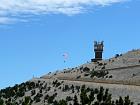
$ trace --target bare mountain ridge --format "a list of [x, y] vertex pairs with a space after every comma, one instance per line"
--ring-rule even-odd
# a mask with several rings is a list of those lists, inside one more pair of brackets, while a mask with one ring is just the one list
[[[109, 59], [96, 62], [93, 62], [87, 63], [77, 67], [68, 69], [65, 69], [62, 71], [47, 75], [42, 76], [41, 78], [47, 80], [57, 79], [60, 80], [64, 80], [67, 84], [76, 82], [76, 84], [81, 84], [79, 85], [85, 84], [90, 87], [95, 87], [99, 88], [99, 86], [102, 86], [108, 88], [111, 92], [114, 98], [116, 98], [119, 96], [121, 96], [130, 95], [131, 99], [138, 103], [140, 102], [140, 51], [139, 49], [137, 50], [133, 50], [128, 52], [124, 54], [116, 54], [115, 57]], [[96, 71], [93, 73], [94, 75], [92, 76], [92, 71]], [[102, 71], [106, 71], [104, 72], [102, 74]]]
[[[140, 50], [133, 50], [123, 54], [116, 54], [115, 57], [111, 58], [111, 59], [94, 62], [87, 63], [75, 68], [67, 69], [61, 72], [57, 72], [53, 74], [43, 76], [40, 78], [56, 78], [64, 80], [81, 80], [99, 82], [104, 82], [115, 83], [113, 82], [119, 83], [120, 81], [120, 84], [140, 85]], [[94, 71], [93, 73], [91, 72]], [[95, 76], [98, 75], [100, 76]]]
[[[81, 105], [82, 101], [81, 96], [83, 95], [82, 88], [84, 86], [87, 93], [84, 95], [86, 96], [90, 99], [91, 90], [95, 92], [92, 96], [94, 97], [94, 100], [89, 104], [92, 105], [98, 105], [99, 99], [98, 97], [100, 94], [102, 87], [104, 88], [103, 97], [105, 94], [106, 89], [110, 89], [107, 96], [111, 98], [108, 104], [107, 105], [118, 105], [116, 102], [122, 100], [119, 98], [120, 96], [123, 98], [124, 102], [128, 99], [128, 95], [130, 100], [134, 102], [134, 105], [139, 105], [140, 101], [140, 50], [133, 50], [123, 54], [118, 54], [114, 57], [106, 60], [102, 60], [97, 62], [92, 62], [84, 64], [74, 68], [65, 69], [61, 71], [58, 71], [54, 73], [50, 73], [43, 76], [39, 78], [33, 78], [30, 80], [24, 83], [17, 85], [13, 87], [9, 87], [0, 91], [0, 105], [70, 105], [75, 105], [75, 95], [77, 98], [77, 102]], [[133, 105], [133, 103], [128, 103], [124, 105]], [[1, 99], [5, 101], [1, 104]], [[107, 101], [101, 101], [100, 104], [105, 102]], [[119, 105], [123, 105], [124, 104], [119, 104]], [[112, 94], [111, 96], [108, 94]], [[64, 104], [64, 100], [66, 103]], [[113, 100], [115, 103], [113, 104]], [[82, 105], [86, 105], [88, 104], [84, 104]]]

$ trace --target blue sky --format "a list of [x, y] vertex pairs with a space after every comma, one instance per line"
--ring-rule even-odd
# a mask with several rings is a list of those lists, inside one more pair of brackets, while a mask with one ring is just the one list
[[[85, 63], [94, 57], [93, 48], [93, 44], [94, 40], [101, 41], [103, 40], [105, 45], [103, 56], [105, 60], [113, 56], [117, 53], [123, 53], [128, 51], [134, 49], [140, 48], [139, 44], [140, 34], [140, 1], [138, 0], [79, 0], [55, 0], [52, 2], [48, 0], [38, 0], [38, 2], [31, 0], [23, 0], [23, 2], [16, 2], [16, 0], [2, 0], [0, 4], [0, 89], [9, 86], [13, 86], [14, 84], [23, 82], [32, 78], [33, 76], [38, 77], [48, 73], [56, 70], [60, 70], [64, 68], [74, 67]], [[68, 53], [68, 58], [64, 64], [64, 57], [62, 56], [64, 53]]]

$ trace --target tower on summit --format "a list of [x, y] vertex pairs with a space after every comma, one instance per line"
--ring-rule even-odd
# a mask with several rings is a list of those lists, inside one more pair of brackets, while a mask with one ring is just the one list
[[100, 42], [94, 41], [94, 46], [95, 58], [90, 60], [93, 62], [95, 62], [99, 60], [102, 60], [103, 46], [104, 48], [103, 41]]

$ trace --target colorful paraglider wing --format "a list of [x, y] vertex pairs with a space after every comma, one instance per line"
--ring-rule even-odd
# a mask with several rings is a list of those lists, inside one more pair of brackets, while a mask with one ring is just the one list
[[65, 63], [68, 58], [68, 53], [63, 53], [63, 55], [62, 56], [64, 57], [64, 61]]

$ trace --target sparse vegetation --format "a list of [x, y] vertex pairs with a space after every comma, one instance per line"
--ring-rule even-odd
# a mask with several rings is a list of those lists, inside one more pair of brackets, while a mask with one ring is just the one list
[[79, 105], [78, 100], [76, 94], [74, 97], [74, 103], [73, 101], [74, 104], [72, 105]]
[[4, 100], [2, 99], [0, 99], [0, 105], [3, 105], [4, 104]]
[[[119, 87], [119, 83], [121, 84], [122, 77], [123, 78], [125, 78], [123, 82], [124, 83], [127, 78], [127, 74], [123, 75], [122, 74], [127, 72], [130, 78], [128, 79], [130, 79], [129, 83], [131, 83], [131, 80], [139, 78], [139, 71], [138, 73], [139, 68], [133, 69], [134, 67], [126, 69], [126, 68], [122, 66], [127, 65], [127, 63], [130, 63], [130, 67], [133, 62], [127, 61], [127, 57], [126, 55], [126, 60], [122, 55], [116, 54], [115, 58], [112, 58], [108, 60], [103, 61], [99, 61], [87, 64], [84, 64], [81, 66], [70, 69], [66, 69], [62, 72], [49, 74], [49, 81], [48, 79], [44, 79], [44, 76], [38, 79], [34, 77], [33, 81], [28, 81], [24, 83], [18, 84], [12, 87], [8, 87], [0, 90], [0, 105], [35, 105], [33, 104], [42, 105], [135, 105], [139, 102], [138, 92], [137, 94], [136, 92], [136, 97], [132, 97], [131, 92], [134, 96], [135, 93], [133, 91], [128, 92], [129, 96], [125, 96], [119, 91], [125, 91], [127, 94], [127, 90], [124, 89], [129, 89], [125, 87], [126, 85]], [[109, 83], [116, 83], [113, 81], [117, 81], [116, 87], [115, 92], [111, 91], [115, 91], [111, 87], [115, 85], [114, 84], [106, 85], [104, 85], [106, 81]], [[140, 60], [138, 59], [134, 59], [135, 65], [136, 63], [139, 67]], [[131, 101], [135, 98], [137, 98], [135, 102]], [[103, 87], [99, 87], [99, 86], [103, 86], [108, 87], [107, 89]], [[116, 73], [115, 69], [117, 72], [118, 76], [114, 73]], [[128, 72], [132, 69], [133, 72]], [[62, 78], [57, 78], [60, 76]], [[94, 83], [90, 83], [92, 82], [96, 82]], [[97, 82], [101, 82], [100, 83], [96, 83]], [[122, 96], [118, 95], [122, 94]], [[117, 82], [118, 77], [119, 79]], [[114, 94], [115, 93], [115, 96], [114, 98]], [[86, 85], [81, 85], [84, 84]], [[113, 93], [112, 95], [111, 92]]]
[[[45, 103], [56, 105], [87, 105], [85, 104], [92, 105], [131, 105], [135, 104], [129, 99], [129, 96], [127, 96], [123, 98], [121, 96], [116, 100], [112, 100], [112, 96], [109, 92], [109, 89], [104, 89], [103, 87], [97, 88], [86, 88], [85, 84], [80, 87], [81, 86], [76, 86], [72, 85], [70, 86], [65, 84], [62, 92], [71, 91], [69, 90], [75, 91], [76, 89], [78, 94], [79, 92], [79, 95], [74, 95], [73, 97], [69, 96], [68, 95], [65, 99], [59, 100], [55, 100], [55, 97], [57, 97], [57, 92], [52, 95], [51, 96], [47, 94], [44, 96], [44, 100], [42, 100], [43, 94], [42, 94], [44, 90], [43, 89], [45, 88], [41, 88], [43, 84], [40, 82], [38, 82], [38, 86], [40, 87], [35, 87], [37, 86], [33, 85], [35, 83], [27, 83], [20, 85], [16, 85], [16, 87], [11, 87], [4, 89], [0, 91], [0, 105], [34, 105], [34, 103], [44, 102]], [[13, 101], [13, 97], [17, 96], [16, 94], [18, 93], [15, 93], [20, 91], [18, 90], [26, 90], [23, 92], [31, 91], [31, 95], [30, 96], [26, 96], [21, 100], [19, 102]], [[11, 97], [4, 93], [9, 93], [9, 91], [16, 91], [13, 96], [12, 94]], [[36, 94], [35, 88], [39, 88], [43, 90], [42, 91], [41, 94], [39, 90]], [[53, 80], [52, 85], [56, 85], [58, 82], [59, 81], [54, 81]], [[3, 100], [4, 97], [7, 97], [7, 100]], [[78, 101], [79, 97], [81, 99]], [[27, 85], [31, 85], [32, 86], [27, 86]], [[31, 89], [33, 90], [28, 90]], [[75, 92], [71, 92], [73, 93]], [[17, 90], [14, 90], [15, 89]]]
[[117, 58], [121, 55], [117, 54], [116, 53], [115, 58]]
[[37, 94], [34, 98], [35, 103], [36, 102], [40, 102], [42, 100], [40, 99], [43, 95], [39, 93], [37, 93]]
[[85, 72], [89, 72], [91, 70], [87, 67], [84, 67], [83, 70]]
[[91, 71], [90, 74], [92, 79], [94, 76], [98, 78], [102, 77], [103, 78], [108, 74], [110, 73], [108, 71], [104, 71], [100, 70], [102, 71]]
[[114, 76], [110, 75], [109, 78], [112, 78]]
[[75, 78], [77, 79], [81, 78], [81, 75], [80, 75]]
[[55, 80], [55, 82], [54, 80], [52, 84], [54, 84], [52, 85], [57, 87], [61, 85], [60, 81], [59, 83], [58, 80]]
[[71, 96], [67, 96], [66, 99], [67, 103], [69, 101], [72, 101], [73, 100]]
[[35, 90], [31, 90], [31, 96], [35, 95], [36, 93], [36, 91]]
[[84, 76], [89, 76], [90, 74], [89, 73], [85, 73]]

